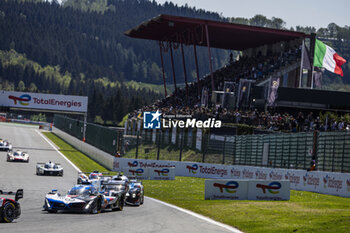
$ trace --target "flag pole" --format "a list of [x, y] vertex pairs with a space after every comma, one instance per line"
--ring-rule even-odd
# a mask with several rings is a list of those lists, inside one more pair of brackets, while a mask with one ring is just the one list
[[303, 68], [304, 51], [305, 47], [304, 49], [305, 45], [305, 40], [303, 37], [302, 43], [301, 58], [300, 69], [299, 84], [299, 88], [301, 88], [302, 84]]

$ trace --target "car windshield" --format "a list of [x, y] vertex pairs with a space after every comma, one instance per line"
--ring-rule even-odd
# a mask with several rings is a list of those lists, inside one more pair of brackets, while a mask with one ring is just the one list
[[14, 152], [15, 157], [16, 156], [20, 156], [21, 154], [21, 152]]
[[93, 173], [89, 175], [89, 179], [98, 179], [99, 176], [97, 175], [99, 174]]
[[108, 184], [110, 185], [106, 185], [105, 188], [106, 191], [120, 191], [125, 190], [125, 185], [121, 184]]
[[82, 196], [89, 195], [91, 194], [91, 190], [86, 188], [87, 187], [74, 187], [76, 188], [72, 188], [68, 193], [68, 195], [75, 195]]

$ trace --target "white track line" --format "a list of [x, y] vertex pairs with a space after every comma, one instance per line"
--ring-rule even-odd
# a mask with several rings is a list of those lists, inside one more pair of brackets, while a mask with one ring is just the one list
[[56, 146], [51, 143], [40, 131], [36, 129], [35, 131], [51, 146], [52, 146], [57, 153], [58, 153], [66, 160], [79, 172], [80, 172], [82, 171], [63, 154], [58, 150]]
[[193, 212], [179, 207], [162, 201], [150, 197], [146, 197], [146, 198], [156, 202], [172, 208], [176, 209], [180, 211], [188, 214], [205, 221], [215, 225], [219, 226], [228, 230], [229, 231], [236, 233], [243, 233], [243, 232], [235, 228], [225, 224], [221, 223], [209, 218], [199, 214]]
[[[205, 221], [212, 224], [219, 226], [228, 230], [229, 231], [236, 233], [243, 233], [243, 232], [237, 229], [225, 224], [221, 223], [209, 218], [199, 214], [193, 212], [176, 206], [159, 200], [150, 197], [146, 197], [146, 198], [161, 204], [178, 210]], [[36, 132], [50, 145], [64, 158], [79, 172], [81, 172], [79, 168], [77, 167], [56, 148], [43, 134], [36, 129]]]

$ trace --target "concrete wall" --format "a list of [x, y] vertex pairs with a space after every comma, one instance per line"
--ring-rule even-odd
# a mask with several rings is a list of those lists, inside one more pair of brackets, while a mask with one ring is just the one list
[[53, 132], [58, 136], [77, 149], [88, 156], [89, 157], [102, 165], [110, 170], [114, 170], [113, 169], [114, 156], [111, 155], [99, 149], [76, 138], [54, 127], [53, 128]]

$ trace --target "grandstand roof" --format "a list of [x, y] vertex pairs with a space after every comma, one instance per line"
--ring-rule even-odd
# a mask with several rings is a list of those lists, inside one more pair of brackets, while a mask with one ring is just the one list
[[308, 35], [304, 33], [292, 31], [275, 29], [260, 27], [224, 22], [209, 20], [195, 18], [166, 15], [163, 14], [146, 21], [124, 33], [130, 37], [161, 41], [171, 41], [175, 43], [192, 44], [195, 40], [195, 44], [201, 46], [207, 46], [206, 37], [205, 25], [209, 26], [208, 27], [210, 47], [235, 50], [245, 50], [245, 49], [258, 47], [267, 44], [273, 44], [282, 41], [286, 41], [304, 37], [308, 37]]

